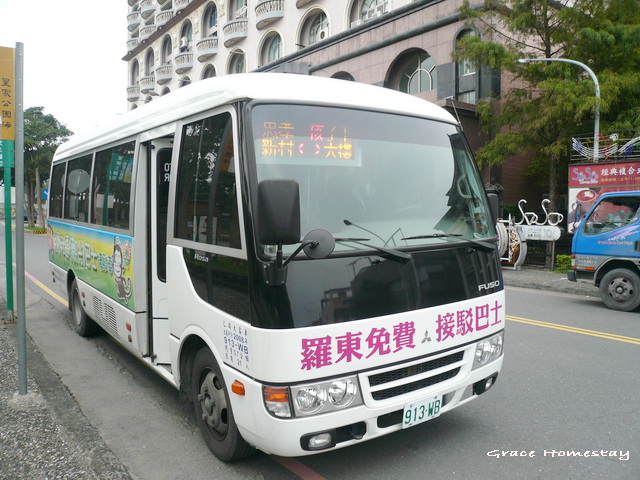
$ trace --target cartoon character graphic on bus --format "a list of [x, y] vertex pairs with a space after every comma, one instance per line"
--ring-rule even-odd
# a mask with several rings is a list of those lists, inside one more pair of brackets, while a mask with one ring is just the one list
[[131, 249], [128, 241], [126, 241], [122, 247], [120, 244], [120, 238], [116, 237], [114, 241], [114, 248], [112, 258], [112, 268], [114, 279], [116, 286], [116, 292], [119, 300], [126, 304], [132, 292], [131, 284], [132, 284], [130, 277], [125, 277], [125, 273], [130, 262], [131, 256]]

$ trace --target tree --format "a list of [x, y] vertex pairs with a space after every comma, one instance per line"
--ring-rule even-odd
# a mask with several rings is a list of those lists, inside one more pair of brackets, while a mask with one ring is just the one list
[[51, 161], [57, 147], [73, 134], [66, 126], [61, 124], [53, 115], [44, 113], [44, 107], [30, 107], [24, 111], [24, 134], [25, 184], [27, 199], [27, 212], [30, 226], [34, 226], [34, 199], [37, 199], [37, 210], [40, 227], [44, 228], [44, 218], [41, 198], [41, 190], [42, 184], [41, 173], [48, 177]]
[[479, 103], [478, 110], [483, 127], [493, 139], [476, 153], [481, 164], [500, 164], [510, 157], [525, 151], [530, 159], [529, 172], [541, 174], [548, 186], [552, 209], [557, 209], [558, 180], [567, 170], [572, 136], [592, 130], [595, 105], [594, 84], [580, 67], [556, 62], [531, 64], [523, 67], [516, 59], [528, 57], [573, 59], [588, 65], [596, 74], [601, 86], [601, 131], [640, 131], [640, 0], [487, 0], [483, 10], [472, 10], [467, 1], [462, 9], [470, 21], [483, 30], [483, 40], [478, 36], [467, 36], [460, 41], [456, 59], [468, 58], [479, 64], [511, 74], [515, 82], [521, 82], [521, 86], [510, 90], [499, 98], [485, 99]]

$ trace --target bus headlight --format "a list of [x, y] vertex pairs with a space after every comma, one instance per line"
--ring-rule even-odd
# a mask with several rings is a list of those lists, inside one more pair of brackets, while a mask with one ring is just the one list
[[306, 415], [309, 415], [317, 412], [322, 409], [326, 402], [327, 398], [327, 391], [320, 386], [313, 386], [305, 387], [298, 390], [295, 396], [295, 408]]
[[[264, 387], [263, 392], [266, 408], [272, 415], [281, 418], [301, 417], [341, 410], [353, 406], [363, 404], [362, 399], [356, 375], [312, 384], [291, 386], [292, 387]], [[293, 412], [287, 410], [291, 404]]]
[[328, 390], [328, 397], [330, 402], [337, 407], [347, 407], [353, 402], [357, 395], [358, 391], [357, 385], [350, 379], [341, 379], [332, 382]]
[[499, 333], [486, 339], [479, 341], [476, 346], [473, 368], [478, 368], [487, 364], [499, 358], [503, 352], [503, 332]]
[[294, 400], [294, 408], [296, 416], [304, 416], [338, 410], [346, 408], [350, 406], [363, 403], [358, 386], [357, 378], [354, 376], [330, 380], [316, 384], [310, 385], [304, 385], [292, 387], [292, 392]]

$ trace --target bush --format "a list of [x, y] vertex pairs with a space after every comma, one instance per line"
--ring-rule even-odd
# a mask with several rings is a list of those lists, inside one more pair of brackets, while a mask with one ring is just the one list
[[571, 269], [571, 255], [556, 255], [556, 265], [554, 271], [560, 273], [565, 273]]

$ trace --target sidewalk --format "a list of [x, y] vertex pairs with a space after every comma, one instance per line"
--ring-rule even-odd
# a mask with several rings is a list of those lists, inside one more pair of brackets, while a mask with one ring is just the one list
[[528, 266], [519, 271], [502, 269], [505, 286], [510, 287], [516, 287], [550, 291], [558, 293], [575, 294], [573, 295], [601, 298], [598, 288], [591, 283], [581, 282], [573, 282], [569, 281], [566, 274], [555, 273], [541, 267]]
[[[66, 387], [44, 357], [28, 338], [28, 395], [17, 395], [18, 383], [16, 340], [16, 324], [0, 326], [0, 480], [67, 479], [128, 479], [132, 478], [123, 464], [118, 460], [80, 409]], [[520, 271], [503, 270], [504, 283], [508, 287], [519, 287], [552, 291], [599, 298], [598, 290], [590, 284], [569, 282], [565, 275], [553, 273], [546, 270], [530, 267]], [[3, 284], [0, 293], [0, 315], [6, 321], [6, 303]], [[5, 265], [0, 263], [0, 275], [4, 278]], [[26, 295], [35, 295], [27, 290]]]
[[[66, 387], [44, 357], [33, 344], [27, 334], [27, 395], [18, 395], [17, 334], [17, 324], [5, 324], [7, 318], [5, 293], [6, 287], [3, 280], [0, 293], [0, 381], [0, 480], [81, 479], [131, 479], [126, 469], [115, 456], [83, 413]], [[5, 279], [5, 263], [0, 265], [0, 275]], [[27, 290], [26, 296], [35, 295]]]

